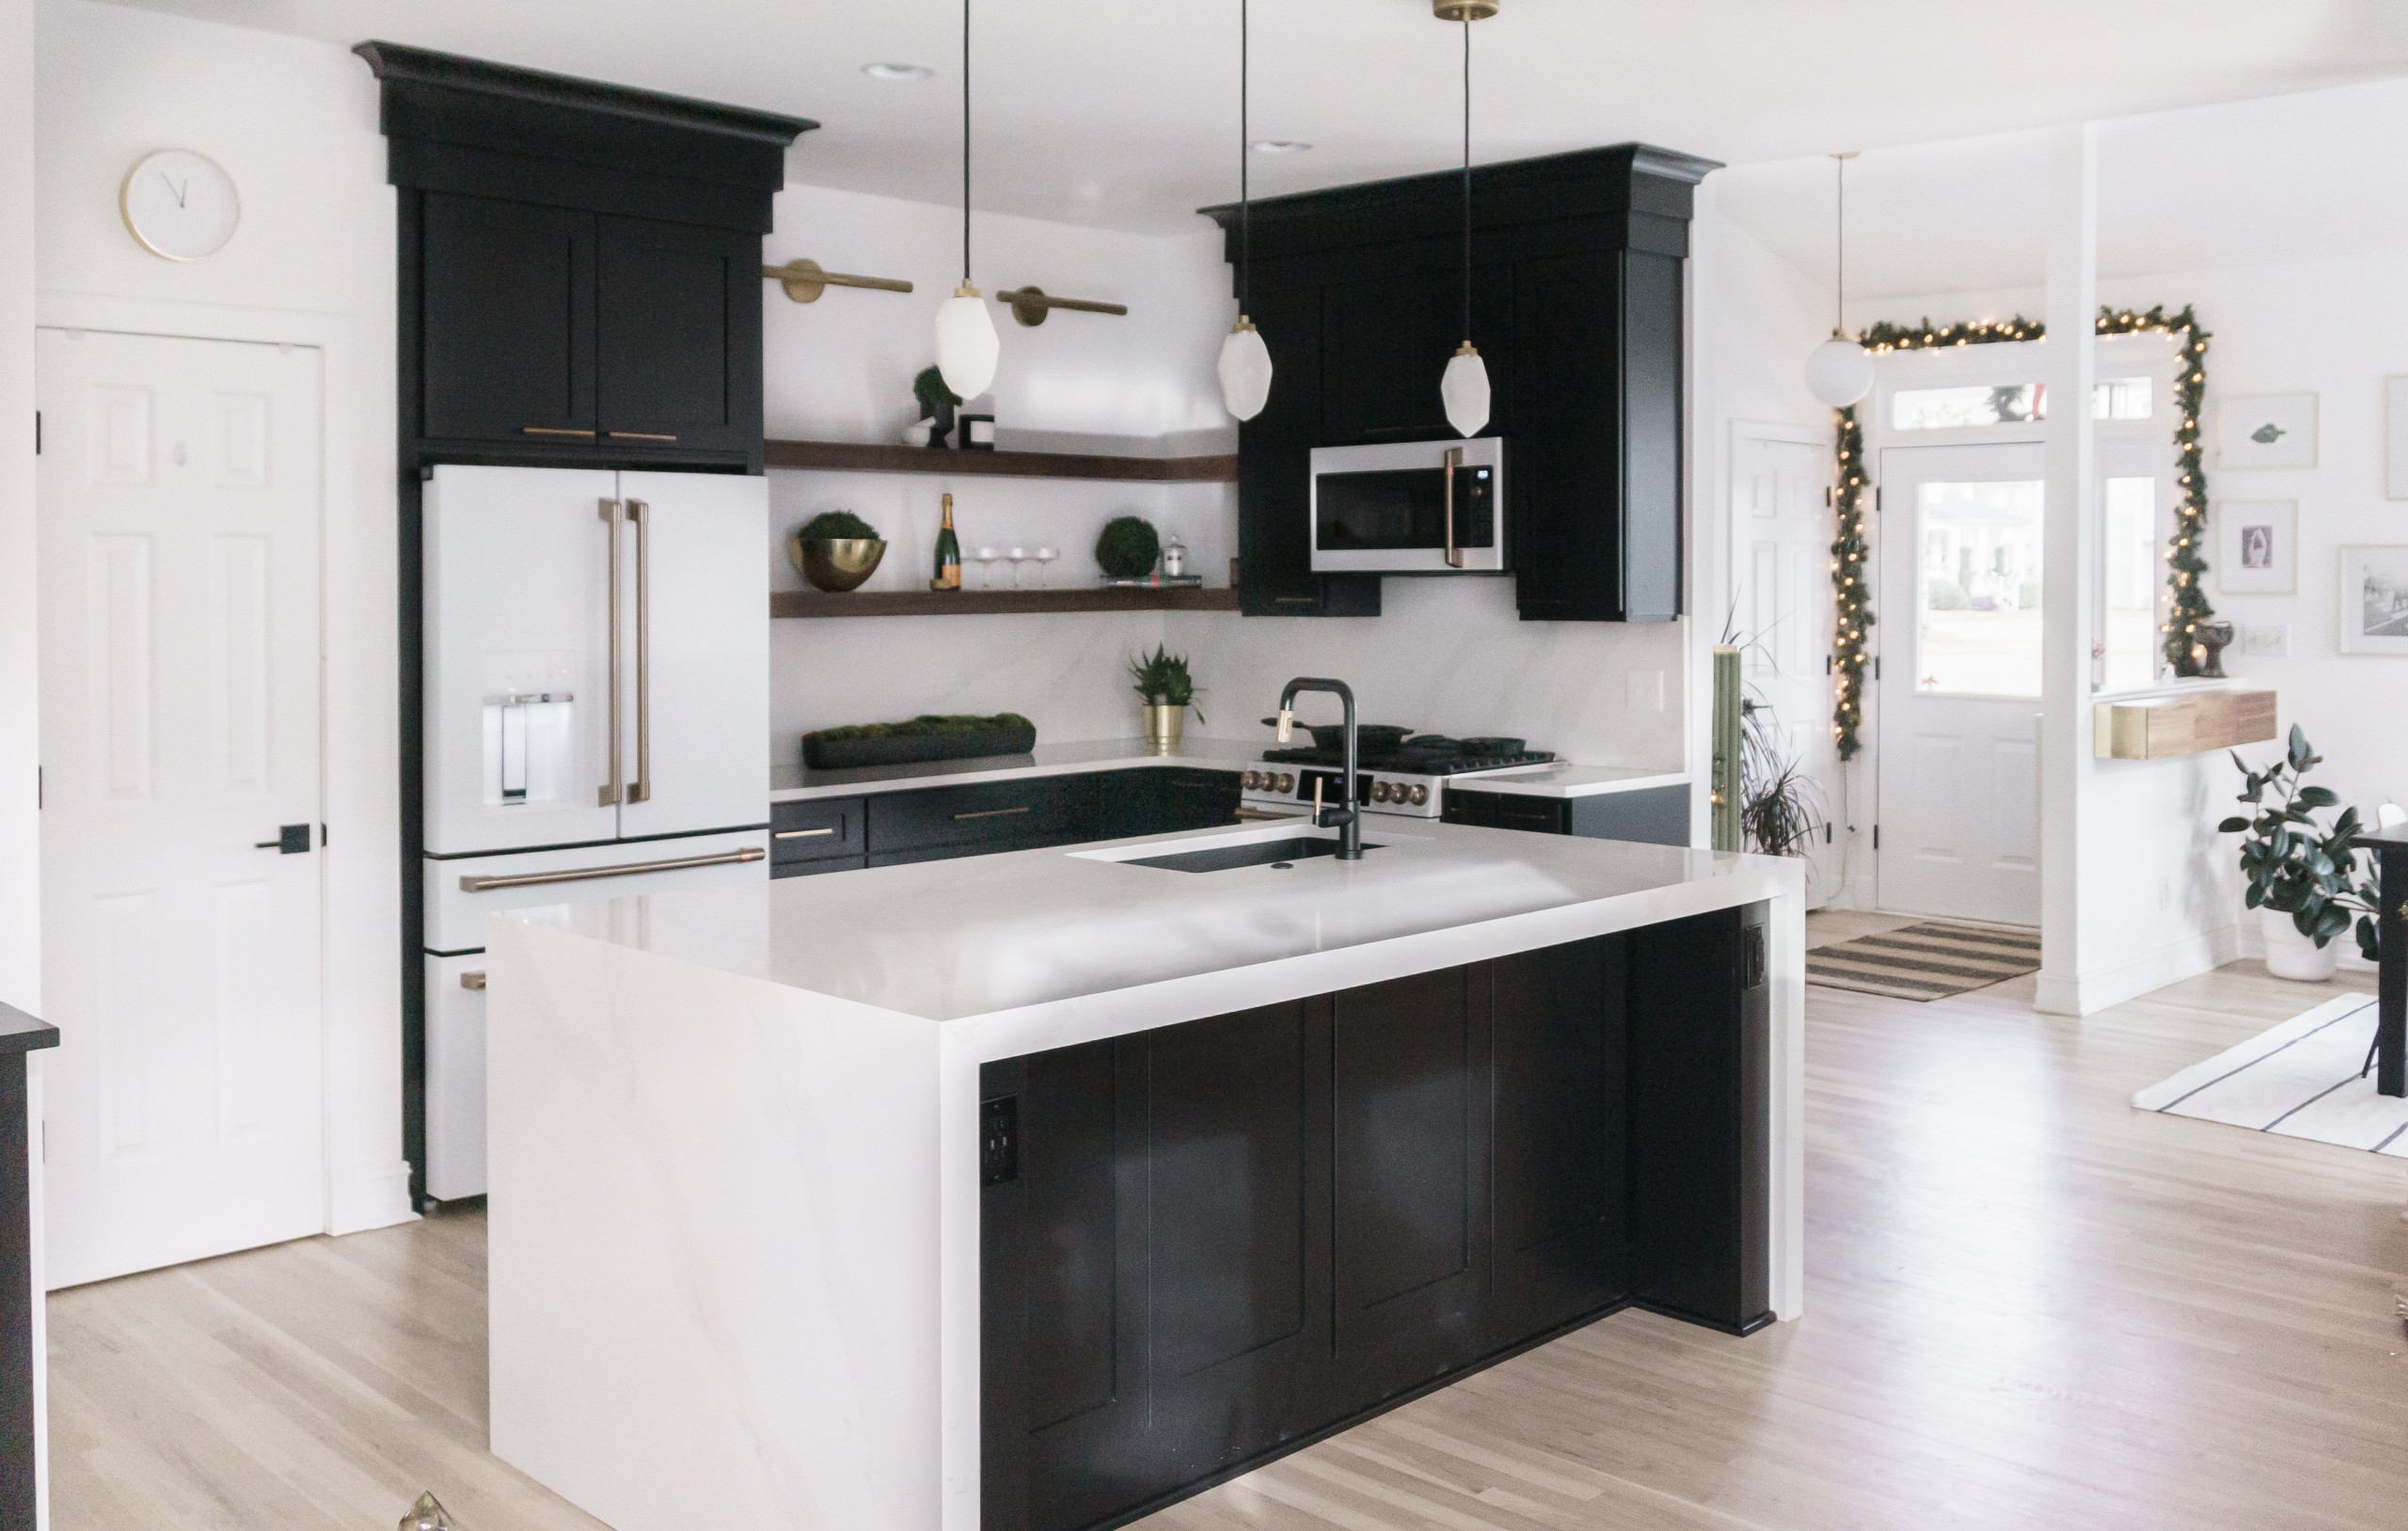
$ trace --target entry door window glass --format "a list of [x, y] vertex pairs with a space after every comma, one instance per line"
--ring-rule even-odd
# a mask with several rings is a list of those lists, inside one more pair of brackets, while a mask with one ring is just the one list
[[2109, 689], [2139, 688], [2154, 683], [2158, 664], [2159, 618], [2157, 605], [2162, 567], [2157, 549], [2157, 479], [2145, 476], [2106, 479], [2103, 497], [2102, 633], [2106, 648], [2102, 685]]
[[2042, 686], [2041, 560], [2043, 481], [1925, 481], [1918, 487], [1917, 692], [2037, 699]]
[[[1898, 431], [1980, 428], [2041, 421], [2047, 417], [2047, 391], [2045, 384], [2018, 383], [1898, 390], [1892, 395], [1892, 427]], [[2099, 420], [2126, 421], [2149, 419], [2153, 411], [2153, 382], [2146, 375], [2099, 381], [2095, 387], [2093, 415]]]

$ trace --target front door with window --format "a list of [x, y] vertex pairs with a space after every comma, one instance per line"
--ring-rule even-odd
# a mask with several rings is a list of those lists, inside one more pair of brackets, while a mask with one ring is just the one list
[[1892, 449], [1883, 453], [1879, 541], [1878, 903], [1893, 911], [2032, 926], [2039, 921], [2036, 731], [2042, 683], [2041, 542], [2044, 475], [2041, 446], [2021, 444]]
[[323, 1231], [325, 1198], [319, 999], [320, 882], [320, 355], [314, 349], [45, 329], [39, 332], [39, 516], [44, 999], [63, 1040], [46, 1063], [47, 1275], [56, 1287]]

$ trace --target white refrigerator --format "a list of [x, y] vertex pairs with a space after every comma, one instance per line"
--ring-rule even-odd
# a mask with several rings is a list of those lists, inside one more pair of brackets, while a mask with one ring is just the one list
[[767, 485], [762, 478], [715, 474], [442, 466], [423, 486], [423, 773], [426, 1188], [437, 1201], [483, 1194], [484, 1187], [483, 920], [496, 911], [767, 878], [769, 781]]

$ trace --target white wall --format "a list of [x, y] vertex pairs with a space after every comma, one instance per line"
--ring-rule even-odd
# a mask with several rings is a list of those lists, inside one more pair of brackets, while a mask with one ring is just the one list
[[[325, 971], [330, 1229], [376, 1226], [409, 1215], [400, 1141], [399, 891], [395, 686], [394, 222], [372, 75], [340, 47], [79, 0], [40, 0], [37, 246], [43, 324], [319, 345], [325, 350], [325, 814], [330, 836], [323, 865], [327, 929]], [[182, 265], [149, 256], [123, 230], [115, 200], [124, 169], [144, 153], [167, 145], [198, 149], [228, 167], [243, 197], [243, 226], [218, 256]]]
[[[27, 431], [0, 429], [0, 1001], [40, 1013], [39, 727], [35, 585], [34, 457]], [[31, 220], [22, 213], [35, 204], [36, 50], [33, 0], [0, 0], [0, 207], [18, 211], [0, 221], [0, 332], [10, 339], [0, 346], [0, 420], [27, 421], [34, 412], [34, 346], [35, 242]]]

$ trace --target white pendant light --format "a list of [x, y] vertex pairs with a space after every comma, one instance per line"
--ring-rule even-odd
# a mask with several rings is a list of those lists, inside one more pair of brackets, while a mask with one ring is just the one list
[[1808, 357], [1805, 372], [1808, 388], [1820, 402], [1835, 409], [1854, 404], [1870, 391], [1875, 378], [1872, 359], [1858, 342], [1846, 337], [1844, 329], [1845, 162], [1857, 156], [1850, 152], [1832, 155], [1837, 165], [1837, 259], [1835, 262], [1835, 324], [1831, 339], [1818, 345]]
[[987, 392], [993, 381], [1000, 356], [1000, 339], [978, 289], [971, 283], [971, 152], [970, 0], [963, 0], [962, 45], [963, 49], [963, 280], [956, 294], [940, 305], [935, 323], [936, 363], [947, 387], [965, 402]]
[[1464, 258], [1463, 298], [1464, 339], [1445, 369], [1440, 390], [1447, 420], [1465, 437], [1473, 436], [1488, 423], [1493, 394], [1483, 360], [1470, 339], [1471, 318], [1472, 245], [1470, 134], [1470, 22], [1494, 13], [1495, 7], [1457, 6], [1451, 13], [1442, 0], [1436, 8], [1440, 16], [1458, 20], [1463, 29], [1463, 149]]
[[1241, 0], [1241, 250], [1239, 265], [1240, 315], [1221, 349], [1217, 369], [1225, 407], [1240, 422], [1253, 418], [1265, 407], [1273, 374], [1271, 358], [1260, 336], [1245, 311], [1250, 262], [1249, 60], [1249, 0]]

